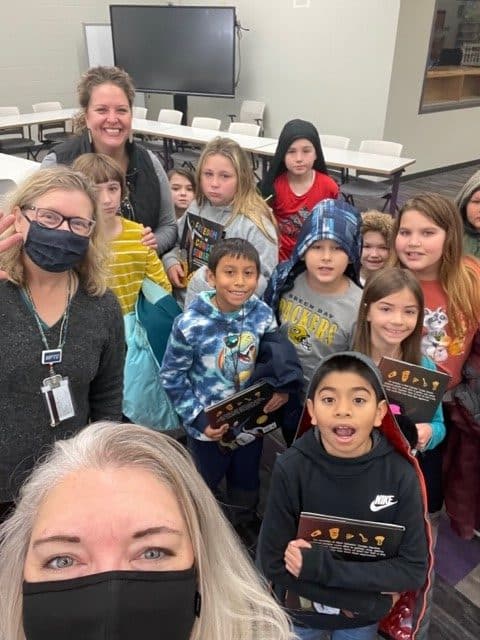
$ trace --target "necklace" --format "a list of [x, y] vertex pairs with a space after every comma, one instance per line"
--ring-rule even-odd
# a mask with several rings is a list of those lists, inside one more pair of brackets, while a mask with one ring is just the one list
[[[240, 386], [241, 382], [238, 370], [241, 344], [243, 333], [244, 318], [245, 316], [244, 306], [242, 304], [240, 322], [240, 332], [232, 335], [228, 334], [225, 338], [225, 345], [232, 351], [233, 366], [234, 374], [233, 379], [235, 390], [236, 392], [240, 391]], [[224, 313], [219, 307], [216, 295], [212, 296], [212, 302], [217, 309], [222, 313]], [[233, 353], [233, 347], [236, 347], [236, 351]]]
[[41, 363], [49, 366], [51, 376], [55, 375], [53, 364], [59, 364], [62, 360], [62, 352], [67, 336], [68, 325], [72, 286], [72, 275], [69, 271], [65, 310], [62, 317], [60, 329], [58, 345], [54, 350], [50, 348], [39, 316], [28, 285], [26, 284], [24, 288], [28, 299], [31, 305], [33, 313], [43, 344], [45, 348], [42, 352]]

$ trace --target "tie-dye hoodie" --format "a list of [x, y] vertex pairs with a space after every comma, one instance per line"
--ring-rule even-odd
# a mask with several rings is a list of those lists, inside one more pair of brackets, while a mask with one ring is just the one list
[[164, 357], [160, 375], [164, 388], [189, 435], [197, 439], [210, 440], [195, 427], [205, 428], [207, 421], [199, 419], [205, 408], [230, 396], [236, 391], [234, 380], [238, 376], [241, 388], [247, 387], [254, 370], [260, 341], [264, 334], [274, 331], [277, 325], [272, 310], [254, 294], [244, 305], [241, 310], [230, 313], [222, 313], [211, 301], [216, 291], [205, 291], [200, 294], [183, 314], [176, 318]]

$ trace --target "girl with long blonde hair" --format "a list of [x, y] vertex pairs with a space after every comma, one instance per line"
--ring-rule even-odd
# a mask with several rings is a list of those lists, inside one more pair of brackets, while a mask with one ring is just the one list
[[[275, 219], [269, 207], [256, 190], [253, 171], [246, 153], [236, 142], [228, 138], [218, 137], [207, 144], [200, 158], [197, 169], [196, 198], [178, 222], [179, 240], [178, 246], [164, 257], [164, 264], [167, 270], [167, 275], [175, 288], [184, 288], [184, 278], [197, 269], [189, 284], [186, 299], [186, 305], [201, 291], [209, 288], [206, 278], [205, 264], [199, 268], [203, 259], [195, 260], [195, 251], [191, 237], [199, 233], [200, 228], [214, 228], [200, 240], [204, 257], [208, 255], [214, 243], [221, 238], [238, 237], [250, 241], [260, 254], [261, 262], [261, 274], [257, 292], [261, 295], [278, 260], [278, 243]], [[186, 249], [189, 255], [189, 274], [185, 274], [178, 256], [178, 249]]]

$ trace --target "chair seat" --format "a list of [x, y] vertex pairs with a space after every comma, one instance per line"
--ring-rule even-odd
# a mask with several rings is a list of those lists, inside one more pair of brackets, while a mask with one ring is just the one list
[[201, 150], [187, 149], [181, 152], [175, 152], [171, 154], [171, 158], [174, 164], [177, 164], [177, 166], [187, 166], [194, 170], [199, 160], [201, 154]]
[[377, 197], [382, 198], [388, 196], [391, 192], [392, 182], [388, 180], [381, 182], [373, 182], [368, 180], [364, 180], [360, 178], [350, 178], [349, 180], [341, 185], [341, 191], [344, 197], [363, 196]]
[[0, 152], [7, 154], [11, 154], [28, 152], [36, 147], [36, 144], [34, 140], [26, 138], [4, 138], [0, 140]]
[[59, 132], [44, 133], [42, 137], [44, 141], [64, 141], [74, 136], [72, 132], [61, 131]]

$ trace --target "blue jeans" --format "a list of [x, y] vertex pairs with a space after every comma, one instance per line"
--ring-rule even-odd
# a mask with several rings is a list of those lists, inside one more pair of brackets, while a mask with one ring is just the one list
[[[331, 640], [376, 640], [377, 636], [378, 623], [364, 627], [336, 630], [331, 632]], [[322, 640], [324, 631], [317, 629], [301, 627], [294, 625], [294, 631], [300, 640]]]

